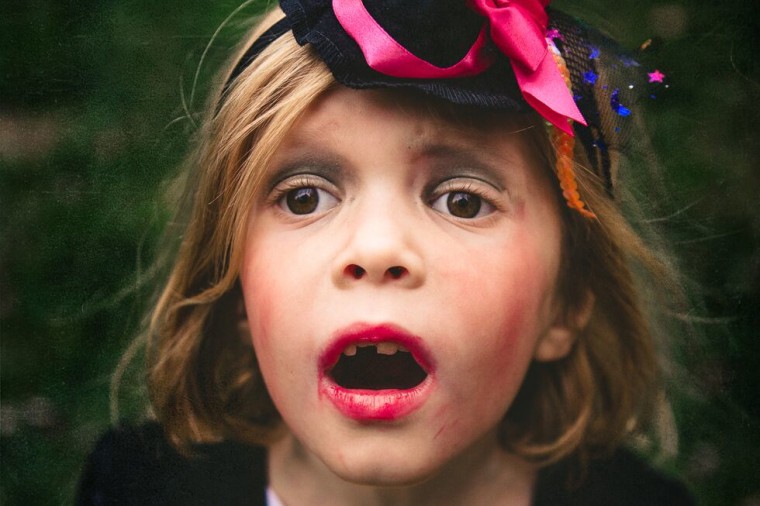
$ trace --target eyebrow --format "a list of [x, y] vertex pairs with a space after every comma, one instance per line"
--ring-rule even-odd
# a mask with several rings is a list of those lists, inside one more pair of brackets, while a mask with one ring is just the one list
[[507, 188], [506, 172], [508, 167], [514, 164], [509, 159], [494, 156], [485, 149], [478, 149], [470, 145], [456, 145], [437, 143], [429, 143], [420, 147], [416, 158], [433, 160], [433, 166], [436, 174], [443, 179], [465, 175], [481, 179], [503, 191]]
[[271, 192], [279, 183], [290, 177], [302, 174], [312, 174], [320, 176], [334, 183], [348, 176], [344, 168], [345, 165], [341, 157], [330, 153], [312, 153], [290, 157], [285, 162], [275, 166], [266, 176], [266, 183], [264, 187], [267, 193]]

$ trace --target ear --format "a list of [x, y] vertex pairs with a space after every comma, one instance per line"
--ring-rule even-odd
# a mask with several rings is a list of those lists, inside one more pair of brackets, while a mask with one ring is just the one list
[[245, 307], [245, 302], [241, 294], [237, 303], [235, 312], [236, 314], [237, 327], [241, 338], [242, 339], [247, 342], [250, 341], [250, 331], [246, 308]]
[[562, 308], [558, 308], [553, 323], [537, 343], [534, 354], [534, 359], [540, 362], [548, 362], [564, 358], [571, 350], [579, 334], [588, 324], [592, 315], [595, 303], [595, 297], [591, 292], [587, 292], [581, 305], [570, 314]]
[[245, 305], [245, 301], [242, 295], [240, 295], [236, 304], [236, 317], [238, 321], [247, 321], [247, 313]]

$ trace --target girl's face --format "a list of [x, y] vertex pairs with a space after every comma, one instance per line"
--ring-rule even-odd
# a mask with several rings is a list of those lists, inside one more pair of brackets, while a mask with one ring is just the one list
[[563, 312], [556, 293], [562, 228], [552, 183], [535, 164], [522, 139], [507, 122], [488, 121], [487, 128], [453, 124], [390, 92], [338, 89], [328, 94], [312, 106], [287, 136], [266, 173], [261, 194], [256, 196], [249, 219], [241, 276], [248, 320], [260, 368], [273, 400], [295, 440], [341, 478], [359, 483], [400, 484], [424, 479], [484, 448], [497, 452], [496, 428], [515, 398], [531, 360], [554, 360], [568, 352], [573, 334], [561, 324]]

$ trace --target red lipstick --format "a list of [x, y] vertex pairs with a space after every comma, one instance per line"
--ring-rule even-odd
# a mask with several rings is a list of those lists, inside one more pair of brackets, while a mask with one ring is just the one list
[[[399, 419], [410, 414], [423, 405], [432, 390], [435, 369], [431, 354], [423, 343], [422, 339], [393, 324], [385, 324], [375, 325], [363, 323], [356, 323], [336, 332], [333, 338], [319, 357], [319, 393], [322, 398], [327, 398], [343, 415], [358, 421], [390, 421]], [[331, 374], [344, 353], [351, 355], [356, 353], [356, 348], [376, 346], [377, 350], [390, 347], [410, 353], [414, 361], [412, 366], [422, 374], [424, 379], [412, 386], [401, 388], [364, 388], [338, 384]]]

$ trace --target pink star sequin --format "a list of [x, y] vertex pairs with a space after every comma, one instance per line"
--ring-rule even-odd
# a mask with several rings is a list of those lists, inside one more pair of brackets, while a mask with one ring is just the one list
[[563, 36], [562, 35], [557, 28], [553, 28], [546, 31], [546, 38], [551, 39], [555, 39], [559, 38], [560, 40], [564, 40]]
[[649, 78], [649, 82], [652, 83], [656, 82], [661, 84], [666, 76], [666, 75], [658, 70], [653, 71], [655, 72], [648, 73]]

